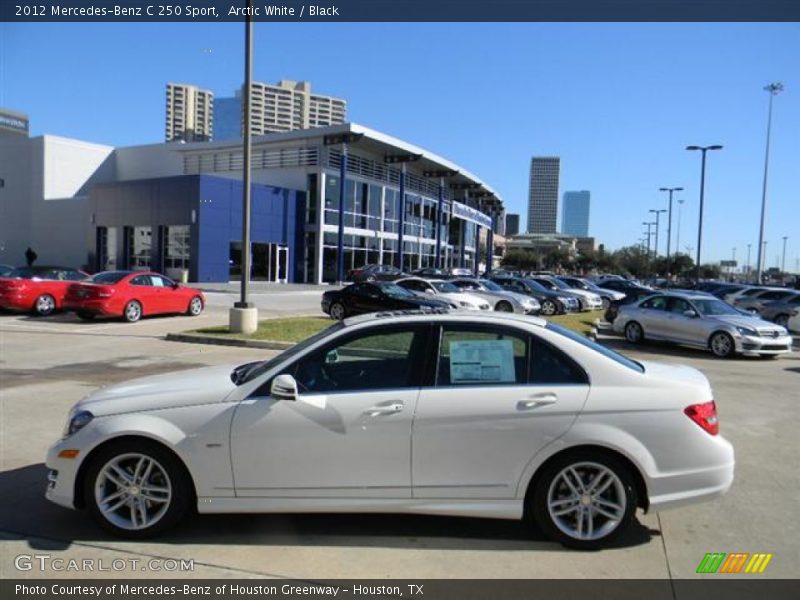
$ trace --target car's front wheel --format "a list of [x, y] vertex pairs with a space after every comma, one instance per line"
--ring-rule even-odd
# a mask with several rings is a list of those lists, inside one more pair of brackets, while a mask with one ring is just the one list
[[510, 302], [506, 301], [502, 301], [497, 303], [495, 307], [495, 311], [504, 312], [509, 312], [507, 313], [514, 312], [513, 307]]
[[36, 300], [34, 307], [35, 313], [39, 316], [49, 316], [55, 311], [56, 305], [54, 297], [49, 294], [41, 294]]
[[346, 316], [346, 312], [343, 304], [338, 302], [334, 302], [330, 307], [330, 315], [332, 319], [337, 320], [343, 320]]
[[626, 465], [613, 456], [586, 451], [572, 453], [557, 459], [549, 465], [538, 479], [532, 497], [531, 513], [545, 534], [550, 538], [566, 546], [579, 549], [594, 549], [604, 546], [623, 533], [632, 521], [637, 502], [634, 480]]
[[189, 304], [187, 313], [191, 316], [198, 316], [202, 313], [203, 309], [203, 301], [198, 295], [192, 298]]
[[642, 342], [644, 338], [644, 334], [641, 325], [635, 321], [630, 321], [625, 327], [624, 331], [626, 340], [631, 343], [636, 344]]
[[544, 300], [541, 304], [541, 314], [548, 316], [554, 315], [558, 313], [558, 306], [553, 300]]
[[191, 484], [183, 467], [175, 456], [161, 446], [147, 441], [138, 440], [121, 442], [103, 448], [91, 459], [84, 483], [84, 499], [91, 515], [103, 528], [116, 535], [131, 538], [145, 538], [161, 532], [175, 525], [187, 512], [194, 497]]
[[713, 354], [719, 358], [727, 358], [733, 356], [735, 353], [735, 347], [733, 339], [728, 333], [722, 332], [717, 332], [711, 336], [709, 343], [710, 348]]

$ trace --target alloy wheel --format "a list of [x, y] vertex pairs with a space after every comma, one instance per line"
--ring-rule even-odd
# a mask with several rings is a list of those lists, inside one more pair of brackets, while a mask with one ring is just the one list
[[734, 346], [732, 338], [726, 333], [719, 332], [713, 335], [710, 342], [711, 349], [715, 356], [722, 358], [727, 358], [734, 352]]
[[568, 466], [559, 472], [552, 481], [547, 493], [547, 508], [551, 519], [558, 529], [568, 536], [576, 540], [592, 541], [605, 538], [615, 530], [625, 517], [627, 506], [627, 499], [623, 482], [615, 472], [602, 464], [591, 462], [580, 462]]
[[511, 304], [510, 303], [505, 301], [501, 301], [496, 305], [495, 310], [501, 312], [513, 312], [513, 308]]
[[631, 322], [626, 325], [625, 330], [625, 337], [628, 342], [633, 343], [639, 343], [643, 338], [643, 334], [641, 326], [636, 322]]
[[35, 309], [38, 314], [42, 316], [46, 316], [54, 312], [55, 308], [55, 300], [51, 295], [47, 294], [43, 294], [37, 298], [36, 302]]
[[330, 315], [332, 319], [337, 320], [343, 320], [345, 317], [345, 310], [342, 304], [338, 303], [334, 303], [330, 308]]
[[541, 306], [541, 311], [543, 315], [550, 316], [556, 314], [557, 310], [555, 303], [551, 300], [545, 300]]
[[166, 469], [152, 457], [139, 453], [125, 453], [112, 458], [101, 468], [95, 481], [94, 495], [96, 504], [103, 517], [114, 526], [131, 531], [143, 530], [151, 527], [161, 520], [168, 510], [172, 499], [172, 484]]
[[200, 297], [195, 297], [190, 301], [189, 311], [192, 316], [196, 316], [200, 315], [203, 309], [203, 305], [202, 301]]
[[142, 312], [141, 305], [136, 301], [132, 301], [127, 304], [125, 308], [124, 315], [125, 319], [130, 322], [134, 322], [138, 321], [141, 317]]

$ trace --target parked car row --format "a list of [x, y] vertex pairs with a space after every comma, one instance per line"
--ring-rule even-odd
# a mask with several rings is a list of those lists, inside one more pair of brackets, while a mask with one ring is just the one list
[[0, 278], [0, 308], [46, 316], [58, 311], [73, 311], [83, 320], [91, 320], [98, 316], [120, 317], [129, 322], [134, 322], [145, 316], [160, 314], [183, 314], [197, 316], [204, 310], [205, 298], [201, 291], [177, 283], [159, 273], [136, 271], [107, 271], [90, 276], [84, 272], [73, 268], [53, 266], [33, 266], [14, 269]]

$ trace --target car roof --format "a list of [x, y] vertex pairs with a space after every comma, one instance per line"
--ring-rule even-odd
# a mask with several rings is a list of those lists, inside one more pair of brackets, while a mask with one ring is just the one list
[[654, 291], [651, 295], [665, 296], [691, 300], [706, 300], [713, 299], [718, 300], [715, 296], [705, 293], [701, 293], [690, 291], [683, 292], [675, 291], [666, 291], [662, 292]]
[[441, 309], [384, 311], [365, 314], [344, 319], [342, 323], [347, 327], [364, 323], [388, 321], [392, 323], [401, 322], [439, 322], [443, 320], [455, 322], [490, 323], [499, 325], [504, 323], [509, 324], [525, 324], [545, 327], [549, 321], [543, 318], [512, 313], [482, 312], [478, 315], [470, 313], [474, 311], [452, 311], [443, 308]]

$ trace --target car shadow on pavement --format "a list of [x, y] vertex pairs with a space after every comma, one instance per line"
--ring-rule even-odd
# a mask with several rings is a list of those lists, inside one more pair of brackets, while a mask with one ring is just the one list
[[[113, 537], [98, 528], [86, 512], [69, 510], [51, 503], [44, 497], [47, 468], [41, 463], [0, 473], [0, 534], [25, 539], [33, 550], [67, 550], [74, 543], [124, 543], [128, 550], [131, 543], [188, 546], [194, 545], [283, 546], [308, 547], [314, 546], [373, 547], [409, 549], [525, 551], [540, 550], [562, 550], [561, 546], [546, 539], [538, 529], [513, 520], [504, 520], [414, 515], [355, 514], [197, 515], [189, 518], [177, 528], [153, 540], [133, 542]], [[661, 534], [636, 520], [625, 534], [611, 545], [612, 549], [645, 545]]]

